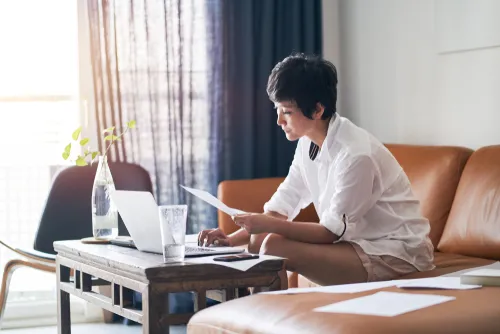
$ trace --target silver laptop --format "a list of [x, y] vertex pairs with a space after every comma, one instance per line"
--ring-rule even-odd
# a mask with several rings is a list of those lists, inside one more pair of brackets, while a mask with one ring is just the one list
[[[115, 190], [110, 193], [111, 198], [117, 209], [125, 225], [131, 236], [132, 242], [122, 237], [118, 237], [115, 244], [134, 247], [141, 251], [162, 254], [162, 246], [158, 207], [152, 194], [148, 192]], [[185, 257], [189, 257], [241, 253], [246, 249], [230, 247], [201, 247], [194, 243], [186, 243]]]

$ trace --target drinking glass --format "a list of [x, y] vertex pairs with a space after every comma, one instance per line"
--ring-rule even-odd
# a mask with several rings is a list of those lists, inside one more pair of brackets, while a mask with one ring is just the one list
[[183, 261], [185, 256], [185, 236], [186, 232], [187, 210], [188, 210], [187, 205], [163, 205], [159, 207], [159, 213], [164, 262], [174, 262]]

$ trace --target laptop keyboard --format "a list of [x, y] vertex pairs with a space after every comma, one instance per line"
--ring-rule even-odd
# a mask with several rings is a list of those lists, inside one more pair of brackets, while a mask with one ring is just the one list
[[214, 250], [216, 249], [212, 249], [204, 247], [199, 247], [185, 246], [185, 252], [186, 254], [193, 253], [205, 252], [208, 253], [216, 251]]

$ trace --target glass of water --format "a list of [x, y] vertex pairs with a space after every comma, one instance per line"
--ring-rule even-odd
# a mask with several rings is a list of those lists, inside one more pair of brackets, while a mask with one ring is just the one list
[[159, 213], [164, 262], [172, 262], [183, 261], [185, 256], [185, 236], [186, 232], [187, 210], [188, 210], [187, 205], [164, 205], [159, 207]]

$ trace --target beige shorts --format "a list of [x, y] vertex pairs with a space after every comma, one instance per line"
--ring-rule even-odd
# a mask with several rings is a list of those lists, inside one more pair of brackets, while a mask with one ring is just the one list
[[366, 254], [358, 244], [350, 242], [351, 246], [352, 245], [361, 261], [367, 273], [367, 282], [392, 280], [403, 276], [418, 271], [413, 265], [401, 259], [388, 255], [372, 255]]

